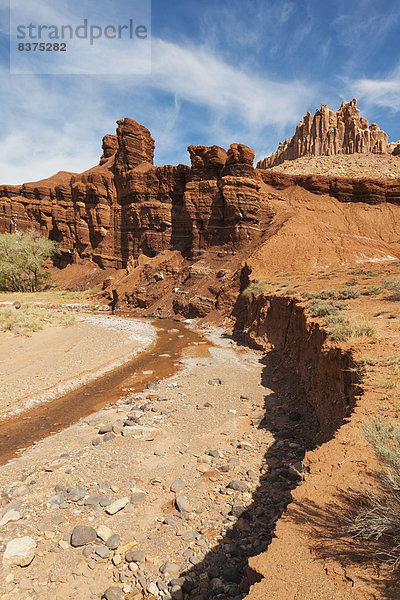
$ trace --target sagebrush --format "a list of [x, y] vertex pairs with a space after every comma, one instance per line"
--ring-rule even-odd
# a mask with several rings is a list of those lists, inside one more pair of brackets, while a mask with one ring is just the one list
[[396, 423], [387, 424], [376, 418], [372, 418], [371, 422], [367, 423], [364, 428], [365, 437], [371, 445], [378, 460], [379, 468], [376, 473], [376, 485], [370, 488], [362, 488], [355, 497], [355, 507], [351, 514], [347, 528], [347, 533], [364, 544], [370, 544], [371, 558], [383, 563], [397, 572], [400, 568], [400, 425]]

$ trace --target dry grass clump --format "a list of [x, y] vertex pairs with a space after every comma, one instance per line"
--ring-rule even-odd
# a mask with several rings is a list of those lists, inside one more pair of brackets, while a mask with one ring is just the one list
[[348, 533], [354, 538], [365, 544], [370, 544], [371, 558], [383, 563], [395, 570], [400, 569], [400, 426], [396, 424], [386, 424], [374, 417], [371, 422], [365, 425], [365, 437], [371, 445], [379, 461], [380, 469], [376, 472], [377, 486], [372, 489], [363, 489], [357, 495], [354, 511], [346, 528]]
[[0, 307], [0, 332], [11, 332], [16, 335], [25, 336], [29, 336], [33, 332], [43, 329], [45, 325], [58, 325], [69, 326], [75, 323], [76, 319], [74, 314], [65, 310], [59, 311], [48, 309], [30, 305], [26, 305], [17, 310], [14, 306]]
[[335, 326], [330, 332], [330, 336], [333, 340], [338, 341], [345, 341], [349, 339], [355, 338], [368, 337], [375, 337], [376, 331], [374, 327], [366, 321], [354, 322], [346, 321]]

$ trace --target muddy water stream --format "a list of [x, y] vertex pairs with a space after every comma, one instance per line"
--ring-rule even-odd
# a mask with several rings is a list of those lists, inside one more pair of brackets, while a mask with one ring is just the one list
[[204, 354], [207, 347], [204, 338], [181, 323], [170, 320], [156, 320], [151, 323], [157, 330], [157, 339], [154, 345], [130, 361], [110, 372], [56, 399], [35, 407], [7, 420], [0, 422], [0, 465], [15, 457], [19, 451], [48, 436], [69, 427], [80, 419], [113, 403], [124, 395], [142, 391], [150, 381], [160, 380], [171, 376], [182, 367], [178, 362], [184, 350], [192, 345], [199, 344], [199, 353]]

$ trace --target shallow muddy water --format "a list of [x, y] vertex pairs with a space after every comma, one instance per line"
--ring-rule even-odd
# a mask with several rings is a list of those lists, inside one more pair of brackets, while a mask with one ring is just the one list
[[7, 420], [0, 422], [0, 466], [17, 455], [18, 451], [28, 447], [34, 442], [67, 428], [82, 418], [115, 402], [124, 395], [142, 391], [150, 381], [161, 380], [173, 375], [182, 367], [178, 363], [184, 350], [190, 346], [198, 344], [199, 355], [206, 353], [207, 345], [204, 338], [181, 323], [165, 319], [150, 322], [157, 330], [157, 339], [154, 345], [123, 365], [91, 382], [53, 400], [35, 407]]

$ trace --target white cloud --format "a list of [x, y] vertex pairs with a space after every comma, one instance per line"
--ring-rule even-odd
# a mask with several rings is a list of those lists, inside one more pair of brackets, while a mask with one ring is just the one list
[[400, 106], [400, 64], [387, 78], [381, 79], [376, 79], [362, 78], [347, 84], [357, 97], [363, 101], [366, 105], [371, 106], [375, 105], [392, 109], [397, 112]]
[[151, 86], [173, 93], [186, 100], [204, 105], [227, 114], [234, 113], [245, 122], [251, 125], [257, 124], [259, 128], [269, 124], [286, 124], [296, 119], [304, 106], [310, 101], [314, 92], [313, 86], [298, 81], [278, 82], [246, 72], [223, 61], [220, 57], [201, 47], [182, 46], [158, 39], [153, 39], [153, 54], [152, 75], [150, 79]]
[[[115, 120], [125, 116], [132, 116], [150, 128], [164, 160], [171, 163], [186, 156], [186, 145], [183, 140], [187, 132], [200, 130], [210, 134], [210, 143], [239, 141], [263, 149], [265, 145], [263, 128], [270, 127], [281, 130], [289, 124], [294, 126], [315, 95], [315, 88], [300, 81], [278, 82], [232, 65], [222, 59], [220, 55], [204, 47], [179, 45], [153, 38], [153, 62], [152, 75], [135, 77], [101, 76], [92, 77], [72, 76], [10, 76], [5, 68], [0, 68], [2, 91], [0, 119], [4, 136], [0, 148], [0, 183], [20, 183], [47, 177], [59, 170], [82, 171], [97, 163], [101, 152], [101, 136], [115, 131]], [[206, 108], [209, 118], [207, 123], [192, 123], [186, 118], [188, 102], [194, 111], [196, 106]], [[121, 60], [116, 49], [113, 61]]]

